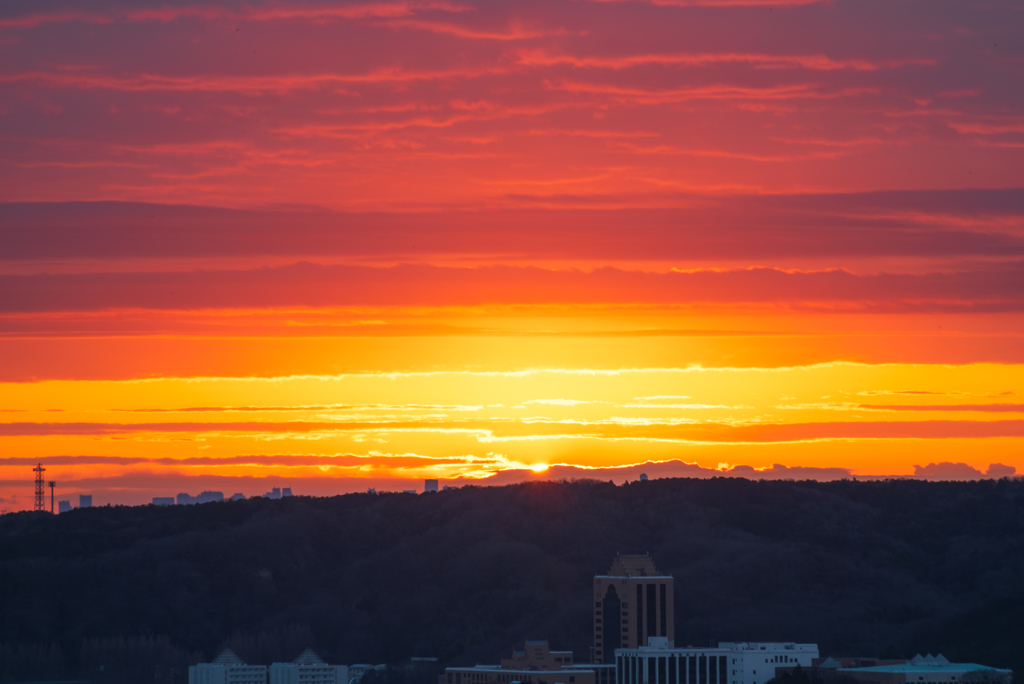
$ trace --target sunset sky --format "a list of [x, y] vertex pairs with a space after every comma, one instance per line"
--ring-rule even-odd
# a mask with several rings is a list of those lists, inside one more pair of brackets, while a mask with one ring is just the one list
[[32, 508], [32, 466], [42, 461], [60, 499], [91, 492], [97, 503], [146, 503], [153, 497], [213, 490], [251, 495], [286, 485], [300, 495], [421, 488], [424, 477], [459, 486], [564, 477], [715, 476], [829, 479], [848, 476], [993, 477], [1024, 473], [1024, 7], [1018, 0], [608, 0], [344, 2], [59, 2], [18, 0], [0, 5], [0, 511]]

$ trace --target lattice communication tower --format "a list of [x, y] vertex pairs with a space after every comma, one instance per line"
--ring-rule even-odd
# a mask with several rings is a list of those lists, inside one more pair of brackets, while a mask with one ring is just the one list
[[32, 471], [36, 473], [35, 482], [35, 499], [34, 510], [39, 511], [45, 511], [45, 485], [43, 477], [45, 471], [40, 462]]

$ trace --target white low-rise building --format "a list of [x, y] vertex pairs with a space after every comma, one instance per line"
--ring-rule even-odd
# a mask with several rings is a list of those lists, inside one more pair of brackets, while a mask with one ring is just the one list
[[374, 670], [381, 671], [386, 670], [386, 665], [377, 665], [361, 663], [348, 666], [348, 670], [350, 681], [356, 683], [360, 682], [364, 675], [369, 672]]
[[349, 678], [349, 668], [344, 665], [332, 665], [328, 664], [310, 649], [306, 649], [293, 663], [273, 663], [269, 669], [269, 684], [348, 684]]
[[775, 676], [775, 667], [795, 666], [810, 667], [819, 654], [817, 644], [800, 644], [789, 642], [722, 642], [715, 648], [677, 647], [665, 638], [650, 637], [647, 646], [629, 649], [616, 649], [616, 684], [764, 684]]
[[1012, 670], [994, 668], [971, 663], [950, 663], [942, 654], [922, 656], [919, 654], [906, 663], [869, 667], [837, 669], [837, 673], [851, 678], [863, 684], [1010, 684], [1013, 678]]
[[247, 665], [230, 649], [226, 649], [210, 663], [202, 663], [189, 667], [189, 684], [267, 684], [267, 667], [262, 665]]

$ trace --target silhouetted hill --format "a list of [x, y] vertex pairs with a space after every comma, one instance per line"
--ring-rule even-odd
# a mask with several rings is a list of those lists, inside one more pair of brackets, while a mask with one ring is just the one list
[[592, 576], [607, 570], [615, 553], [650, 552], [660, 570], [676, 576], [676, 643], [699, 645], [725, 640], [792, 640], [818, 642], [824, 655], [898, 655], [940, 651], [950, 658], [1024, 670], [1024, 485], [1021, 479], [956, 483], [888, 482], [808, 482], [675, 479], [613, 485], [593, 482], [541, 483], [495, 488], [466, 488], [429, 495], [386, 494], [216, 503], [185, 507], [83, 508], [56, 517], [26, 512], [0, 517], [0, 675], [1, 680], [71, 676], [106, 682], [182, 682], [186, 665], [229, 644], [253, 663], [291, 658], [309, 644], [335, 662], [400, 662], [412, 656], [440, 656], [442, 664], [494, 662], [522, 638], [546, 638], [589, 659]]

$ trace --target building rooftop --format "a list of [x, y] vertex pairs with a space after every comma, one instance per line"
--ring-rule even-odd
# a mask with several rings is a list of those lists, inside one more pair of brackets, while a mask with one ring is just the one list
[[311, 648], [306, 648], [294, 661], [294, 663], [299, 665], [316, 666], [326, 665], [325, 661], [316, 654]]
[[780, 650], [791, 651], [818, 651], [817, 644], [803, 644], [792, 642], [719, 642], [718, 646], [722, 649], [735, 650], [766, 651], [776, 651]]
[[230, 648], [225, 648], [212, 662], [215, 664], [226, 665], [246, 665]]
[[685, 646], [679, 646], [663, 637], [649, 637], [648, 644], [623, 650], [636, 651], [704, 651], [714, 650], [723, 652], [730, 651], [763, 651], [767, 653], [789, 652], [796, 653], [812, 653], [816, 658], [818, 651], [817, 644], [802, 644], [791, 642], [719, 642], [717, 647], [704, 647], [689, 645]]
[[946, 671], [971, 672], [975, 671], [998, 672], [1010, 672], [1010, 670], [1003, 670], [972, 663], [951, 663], [941, 654], [934, 656], [930, 654], [923, 656], [919, 654], [909, 661], [901, 664], [896, 664], [857, 668], [840, 668], [838, 672], [865, 672], [888, 673], [930, 673]]
[[616, 577], [657, 576], [662, 576], [656, 568], [649, 554], [642, 554], [629, 555], [617, 554], [609, 571], [607, 576]]
[[[557, 673], [559, 670], [540, 670], [524, 668], [504, 668], [499, 665], [490, 665], [478, 664], [473, 666], [453, 666], [447, 669], [454, 670], [473, 670], [491, 672], [535, 675], [539, 673]], [[604, 668], [608, 669], [616, 667], [614, 663], [606, 664], [594, 664], [585, 664], [567, 665], [562, 668], [562, 671], [570, 670], [574, 673], [582, 671], [591, 670], [595, 668]]]
[[946, 671], [1009, 671], [971, 663], [953, 663], [944, 666], [936, 665], [912, 665], [908, 663], [899, 665], [891, 665], [857, 668], [840, 668], [837, 672], [865, 672], [888, 673], [924, 673]]
[[608, 669], [612, 669], [616, 667], [616, 663], [612, 662], [610, 663], [578, 663], [566, 664], [562, 666], [562, 671], [572, 670], [572, 671], [596, 669], [601, 668]]

